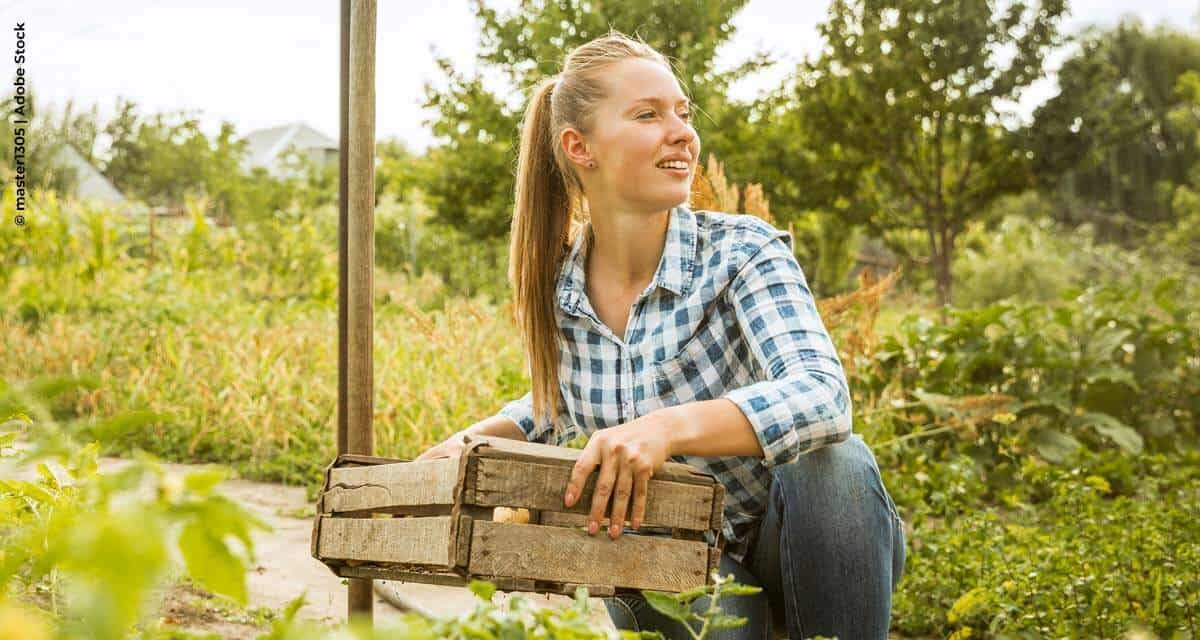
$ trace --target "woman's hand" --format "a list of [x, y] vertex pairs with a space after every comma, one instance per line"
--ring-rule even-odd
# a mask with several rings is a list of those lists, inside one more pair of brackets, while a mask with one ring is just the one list
[[569, 508], [576, 503], [592, 471], [598, 468], [599, 472], [593, 495], [588, 530], [592, 536], [597, 532], [610, 496], [613, 496], [609, 535], [613, 540], [620, 536], [627, 514], [631, 514], [631, 526], [639, 529], [644, 519], [648, 484], [649, 479], [671, 456], [670, 426], [664, 414], [656, 411], [619, 426], [600, 430], [594, 433], [574, 466], [565, 496], [565, 505]]
[[459, 457], [465, 446], [464, 437], [468, 431], [464, 430], [452, 435], [442, 442], [430, 448], [418, 456], [414, 461], [419, 461], [449, 457]]

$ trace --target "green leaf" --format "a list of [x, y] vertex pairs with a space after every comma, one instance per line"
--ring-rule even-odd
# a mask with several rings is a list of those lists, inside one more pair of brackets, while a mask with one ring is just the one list
[[1039, 455], [1050, 462], [1060, 463], [1066, 460], [1074, 451], [1083, 445], [1074, 437], [1055, 429], [1041, 429], [1031, 434], [1031, 439]]
[[1124, 450], [1131, 453], [1140, 453], [1144, 447], [1143, 438], [1137, 431], [1108, 414], [1097, 412], [1089, 412], [1072, 418], [1069, 423], [1073, 428], [1090, 427], [1102, 435], [1107, 437]]
[[708, 625], [710, 629], [725, 629], [741, 627], [746, 624], [748, 618], [729, 615], [722, 613], [718, 613], [710, 618]]
[[204, 586], [213, 592], [229, 596], [242, 605], [247, 603], [247, 593], [245, 581], [245, 568], [240, 560], [230, 550], [223, 540], [215, 536], [208, 530], [203, 522], [195, 521], [186, 524], [179, 538], [179, 548], [184, 558], [189, 574]]
[[1109, 361], [1112, 357], [1112, 353], [1132, 334], [1132, 330], [1124, 328], [1113, 328], [1105, 327], [1096, 333], [1087, 344], [1087, 355], [1090, 361], [1095, 362]]
[[747, 585], [735, 582], [722, 587], [720, 591], [721, 595], [726, 596], [746, 596], [760, 594], [763, 588], [755, 586]]
[[711, 592], [711, 587], [704, 585], [705, 586], [696, 587], [682, 592], [674, 596], [676, 600], [682, 603], [689, 604], [697, 598], [707, 595]]
[[487, 602], [491, 602], [496, 589], [495, 585], [487, 581], [476, 580], [472, 580], [469, 586], [470, 591], [482, 600]]
[[656, 610], [665, 615], [686, 625], [692, 614], [690, 608], [686, 605], [678, 601], [675, 596], [667, 593], [655, 591], [642, 591], [643, 595], [648, 603]]
[[79, 427], [79, 431], [103, 443], [113, 442], [132, 432], [162, 420], [162, 416], [156, 412], [144, 410], [137, 410], [123, 413], [108, 419]]
[[1135, 379], [1132, 371], [1113, 365], [1098, 368], [1089, 372], [1085, 379], [1089, 384], [1104, 380], [1119, 384], [1123, 384], [1140, 391], [1140, 386]]
[[208, 495], [221, 482], [225, 480], [228, 475], [228, 469], [217, 466], [213, 466], [208, 468], [192, 472], [187, 474], [184, 479], [184, 486], [189, 490], [202, 495]]

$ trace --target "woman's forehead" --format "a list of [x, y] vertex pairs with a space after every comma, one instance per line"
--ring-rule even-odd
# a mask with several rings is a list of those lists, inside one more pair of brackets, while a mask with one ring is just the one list
[[687, 98], [681, 91], [677, 80], [672, 72], [661, 64], [650, 60], [637, 58], [623, 61], [616, 64], [611, 72], [602, 76], [604, 82], [610, 86], [608, 102], [617, 109], [621, 110], [641, 104], [663, 104], [674, 105], [680, 102], [686, 102]]

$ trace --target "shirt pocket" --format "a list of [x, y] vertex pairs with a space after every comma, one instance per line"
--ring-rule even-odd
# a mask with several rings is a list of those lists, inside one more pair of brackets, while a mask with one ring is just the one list
[[722, 392], [718, 364], [709, 356], [709, 347], [715, 343], [705, 330], [692, 337], [676, 354], [650, 364], [651, 380], [651, 389], [666, 407], [691, 401], [712, 399]]

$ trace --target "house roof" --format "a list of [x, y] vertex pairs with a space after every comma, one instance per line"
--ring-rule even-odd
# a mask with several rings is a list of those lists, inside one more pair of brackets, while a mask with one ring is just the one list
[[246, 134], [247, 145], [246, 167], [251, 168], [259, 166], [272, 167], [281, 153], [290, 146], [295, 145], [299, 150], [320, 149], [339, 150], [337, 141], [302, 122], [296, 122], [285, 125], [256, 130]]
[[81, 199], [96, 200], [111, 204], [125, 203], [126, 199], [122, 193], [95, 167], [89, 162], [70, 144], [62, 144], [55, 155], [55, 163], [74, 170], [78, 178], [78, 182], [74, 195]]

